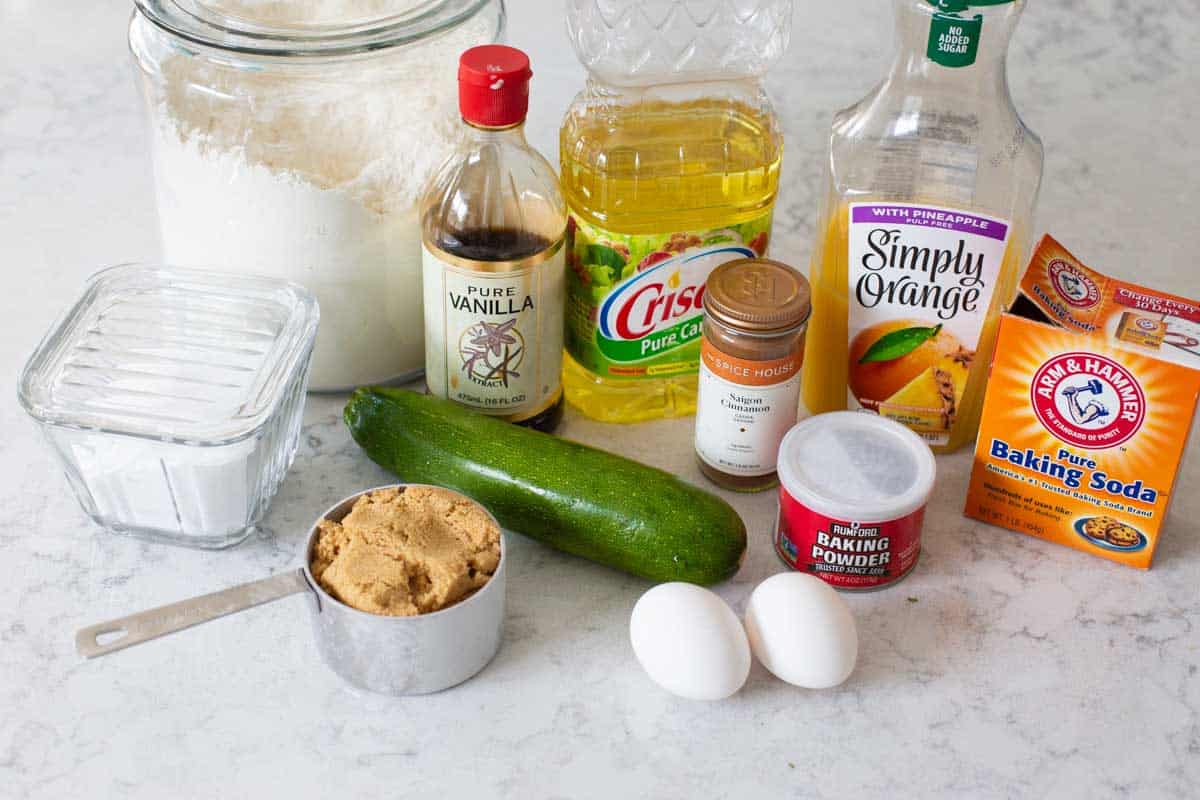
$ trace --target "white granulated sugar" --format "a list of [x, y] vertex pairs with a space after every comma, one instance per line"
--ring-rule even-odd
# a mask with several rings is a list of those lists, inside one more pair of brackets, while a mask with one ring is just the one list
[[[432, 40], [350, 59], [268, 66], [258, 72], [183, 54], [166, 58], [156, 83], [154, 145], [159, 213], [166, 262], [174, 265], [221, 268], [282, 277], [302, 284], [315, 293], [321, 306], [321, 322], [311, 376], [311, 388], [328, 390], [387, 380], [422, 368], [424, 355], [421, 277], [421, 238], [416, 207], [426, 179], [459, 139], [455, 61], [464, 48], [490, 40], [492, 18], [481, 15], [453, 31]], [[337, 2], [287, 4], [322, 13]], [[270, 5], [243, 1], [238, 6]]]

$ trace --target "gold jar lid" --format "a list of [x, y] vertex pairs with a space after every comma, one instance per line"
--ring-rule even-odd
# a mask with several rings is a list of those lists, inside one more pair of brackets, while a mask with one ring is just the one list
[[811, 290], [807, 279], [795, 269], [778, 261], [760, 258], [747, 258], [724, 263], [713, 270], [708, 277], [704, 298], [704, 310], [708, 315], [728, 326], [752, 333], [764, 334], [789, 330], [806, 323], [811, 311]]

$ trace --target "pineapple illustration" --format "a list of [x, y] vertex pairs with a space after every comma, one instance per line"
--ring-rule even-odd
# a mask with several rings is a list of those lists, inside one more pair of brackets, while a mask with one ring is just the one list
[[879, 406], [879, 413], [919, 431], [926, 432], [947, 432], [953, 424], [964, 393], [974, 355], [973, 351], [960, 347], [957, 351], [945, 356], [917, 376]]

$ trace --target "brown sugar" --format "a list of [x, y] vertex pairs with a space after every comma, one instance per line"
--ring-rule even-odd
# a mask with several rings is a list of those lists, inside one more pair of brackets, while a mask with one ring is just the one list
[[311, 570], [321, 587], [335, 598], [356, 609], [380, 615], [409, 616], [437, 611], [459, 602], [485, 585], [500, 564], [500, 529], [480, 505], [452, 491], [431, 487], [411, 487], [379, 490], [360, 497], [341, 523], [322, 519], [312, 555]]

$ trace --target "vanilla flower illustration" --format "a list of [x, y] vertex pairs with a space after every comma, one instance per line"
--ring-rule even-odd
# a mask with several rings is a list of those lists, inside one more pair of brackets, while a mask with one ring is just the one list
[[469, 374], [474, 374], [476, 370], [476, 362], [485, 357], [486, 353], [484, 350], [466, 350], [463, 354], [464, 363], [462, 367], [463, 371]]
[[517, 344], [517, 339], [509, 335], [509, 331], [515, 326], [517, 319], [512, 319], [503, 323], [495, 324], [483, 321], [479, 323], [484, 332], [471, 340], [471, 344], [482, 348], [486, 351], [490, 350], [493, 355], [500, 356], [505, 346]]

